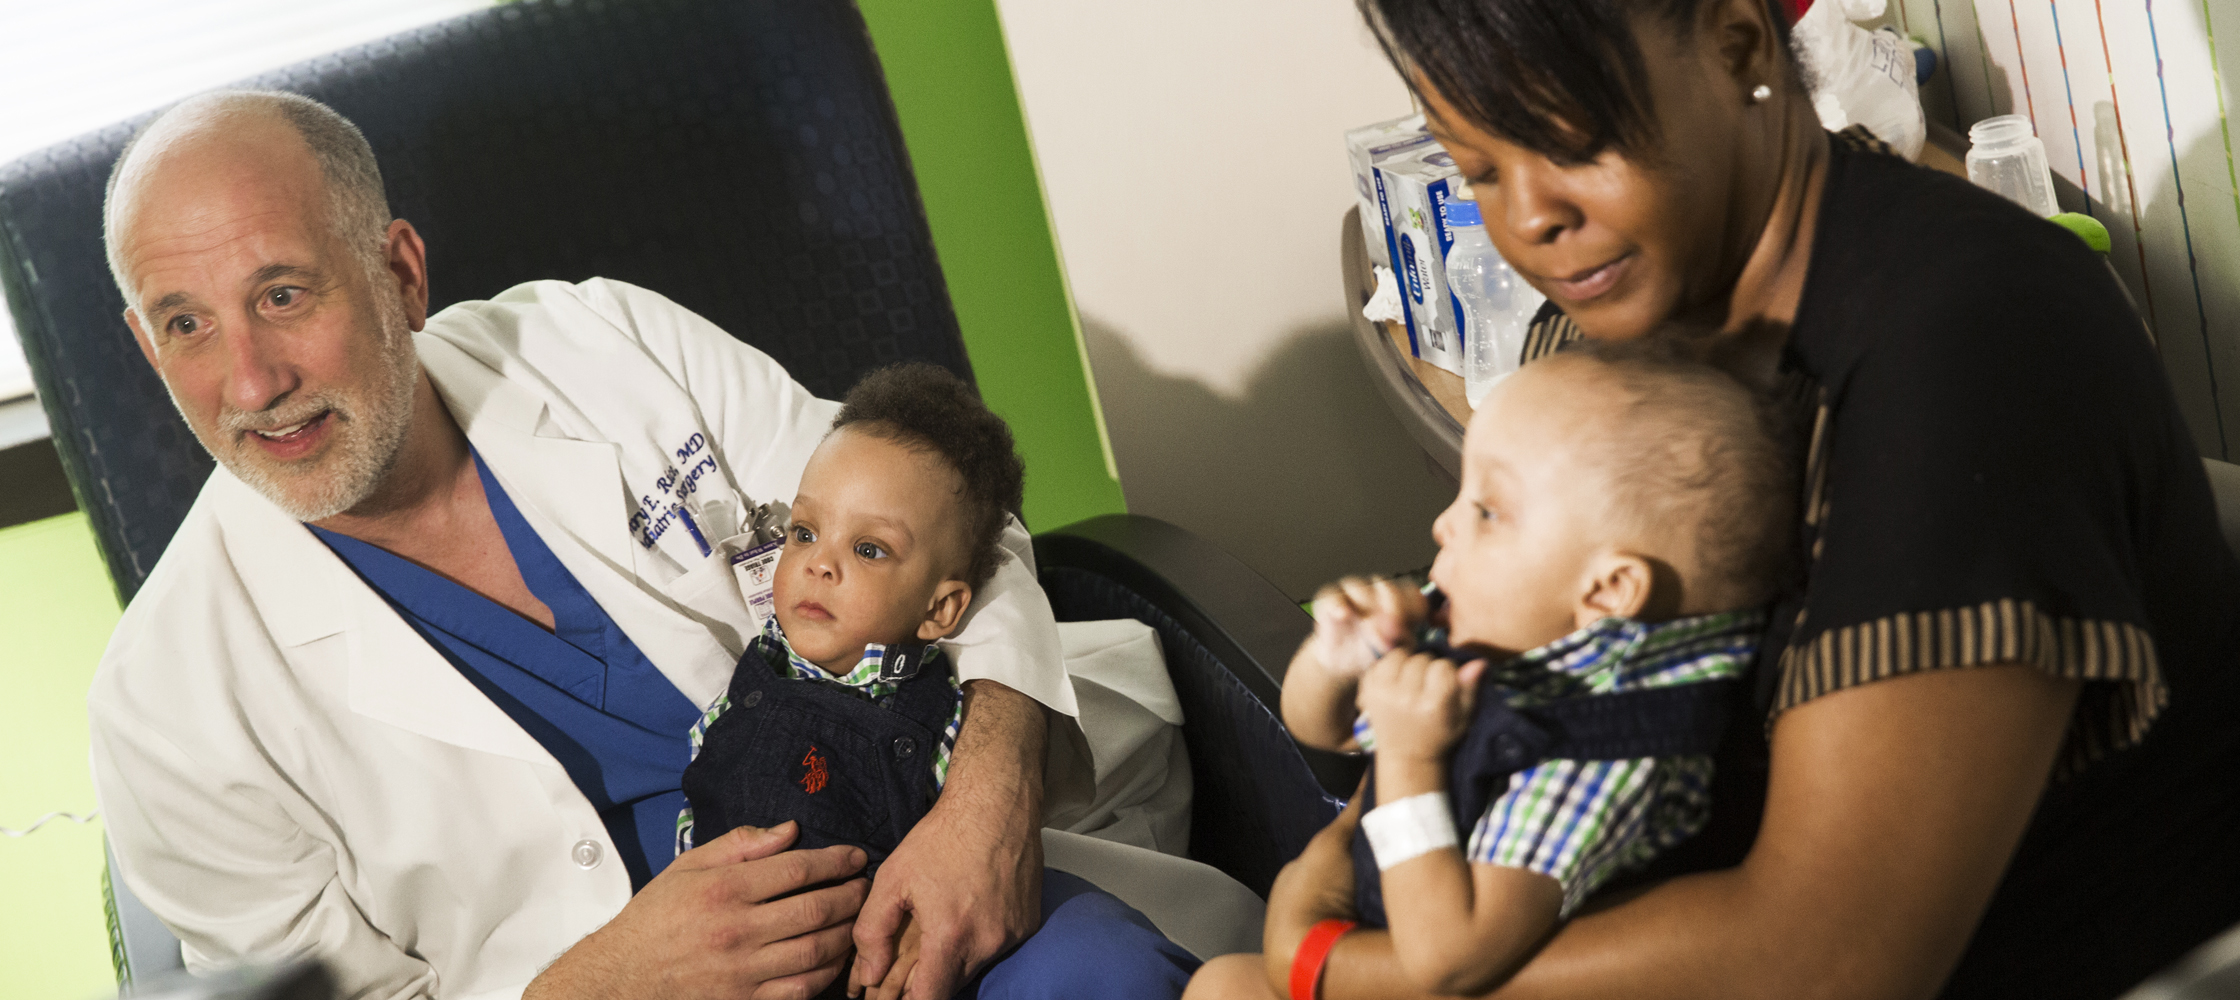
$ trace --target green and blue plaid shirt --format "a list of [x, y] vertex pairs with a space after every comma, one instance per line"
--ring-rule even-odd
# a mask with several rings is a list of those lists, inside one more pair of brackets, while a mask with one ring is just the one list
[[[1704, 755], [1616, 760], [1547, 760], [1513, 774], [1507, 792], [1493, 800], [1468, 837], [1465, 860], [1526, 869], [1555, 877], [1564, 888], [1563, 914], [1567, 916], [1615, 873], [1641, 865], [1700, 830], [1708, 818], [1712, 759]], [[1764, 613], [1755, 610], [1690, 617], [1654, 624], [1610, 617], [1492, 668], [1487, 677], [1516, 708], [1557, 699], [1738, 678], [1749, 669], [1765, 623]], [[1364, 750], [1375, 749], [1369, 719], [1356, 719], [1355, 736]]]

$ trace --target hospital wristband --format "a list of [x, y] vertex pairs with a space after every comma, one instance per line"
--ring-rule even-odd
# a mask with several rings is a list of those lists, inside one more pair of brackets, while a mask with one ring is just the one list
[[1291, 1000], [1316, 1000], [1322, 975], [1331, 952], [1338, 939], [1358, 926], [1356, 921], [1332, 918], [1319, 921], [1311, 927], [1295, 953], [1290, 972], [1289, 993]]
[[1385, 871], [1423, 854], [1458, 845], [1458, 838], [1450, 812], [1448, 796], [1442, 792], [1430, 792], [1379, 805], [1362, 816], [1360, 826], [1370, 845], [1380, 871]]

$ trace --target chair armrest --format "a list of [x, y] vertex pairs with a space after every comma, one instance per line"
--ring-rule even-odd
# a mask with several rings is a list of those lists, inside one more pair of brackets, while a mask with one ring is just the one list
[[1360, 780], [1362, 759], [1301, 747], [1292, 741], [1277, 712], [1282, 676], [1290, 656], [1311, 631], [1312, 619], [1274, 586], [1221, 549], [1177, 526], [1139, 515], [1107, 515], [1044, 533], [1034, 540], [1043, 585], [1060, 620], [1132, 617], [1156, 628], [1184, 713], [1194, 786], [1190, 853], [1265, 894], [1276, 871], [1334, 816]]
[[184, 971], [182, 945], [166, 925], [142, 903], [120, 877], [113, 847], [103, 838], [106, 867], [101, 876], [111, 955], [120, 988], [128, 988]]

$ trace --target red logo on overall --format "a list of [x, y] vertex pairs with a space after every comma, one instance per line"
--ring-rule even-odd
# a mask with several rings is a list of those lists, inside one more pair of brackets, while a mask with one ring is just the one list
[[801, 762], [805, 770], [798, 780], [807, 793], [814, 794], [824, 789], [829, 782], [829, 774], [825, 758], [813, 744], [808, 750]]

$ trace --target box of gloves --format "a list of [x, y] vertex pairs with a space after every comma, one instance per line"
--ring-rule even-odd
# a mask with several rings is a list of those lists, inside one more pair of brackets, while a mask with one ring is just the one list
[[1447, 288], [1444, 260], [1455, 239], [1448, 218], [1448, 206], [1463, 183], [1451, 156], [1434, 142], [1401, 156], [1388, 159], [1374, 167], [1374, 178], [1393, 271], [1401, 293], [1411, 348], [1415, 356], [1458, 375], [1462, 373], [1464, 356], [1458, 305]]
[[1389, 268], [1391, 264], [1389, 235], [1385, 228], [1376, 190], [1375, 168], [1381, 163], [1417, 152], [1434, 143], [1422, 115], [1416, 114], [1347, 131], [1345, 138], [1359, 205], [1359, 220], [1369, 257], [1374, 264]]

